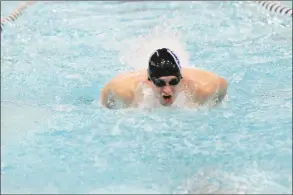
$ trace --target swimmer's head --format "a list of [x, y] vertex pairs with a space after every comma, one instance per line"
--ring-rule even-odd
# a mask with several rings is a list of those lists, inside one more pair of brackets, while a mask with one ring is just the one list
[[179, 61], [176, 55], [170, 50], [166, 48], [162, 48], [155, 51], [151, 56], [149, 60], [148, 71], [148, 79], [151, 83], [152, 88], [155, 93], [156, 97], [158, 97], [161, 104], [166, 106], [172, 104], [177, 95], [178, 87], [182, 78], [181, 73], [181, 66]]

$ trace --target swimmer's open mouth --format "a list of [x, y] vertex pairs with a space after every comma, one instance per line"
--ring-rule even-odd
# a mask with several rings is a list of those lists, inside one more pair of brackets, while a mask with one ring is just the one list
[[173, 97], [170, 95], [165, 96], [164, 94], [163, 98], [166, 100], [169, 100]]

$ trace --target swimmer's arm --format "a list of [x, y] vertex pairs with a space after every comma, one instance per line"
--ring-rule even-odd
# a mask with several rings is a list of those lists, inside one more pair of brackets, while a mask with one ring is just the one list
[[100, 99], [101, 105], [107, 107], [107, 108], [111, 107], [109, 105], [109, 83], [107, 83], [100, 91]]
[[211, 102], [213, 105], [217, 105], [222, 102], [226, 95], [227, 91], [227, 84], [226, 80], [220, 77], [215, 84], [213, 84], [209, 87], [202, 87], [196, 90], [194, 98], [194, 102], [198, 104], [199, 105], [203, 105], [211, 101]]
[[220, 77], [219, 80], [219, 84], [216, 90], [216, 92], [214, 96], [213, 101], [216, 104], [218, 104], [222, 102], [225, 97], [227, 93], [227, 84], [226, 80]]
[[124, 106], [129, 107], [133, 107], [134, 97], [134, 92], [131, 90], [127, 89], [120, 87], [122, 88], [116, 89], [114, 95], [116, 99], [117, 97], [118, 101], [119, 101], [123, 102]]
[[[113, 101], [119, 101], [123, 102], [124, 106], [129, 107], [133, 105], [134, 96], [134, 92], [124, 88], [121, 85], [119, 88], [115, 88], [109, 83], [107, 83], [104, 88], [101, 89], [100, 96], [102, 106], [104, 106], [108, 108], [111, 108], [113, 103]], [[113, 99], [116, 99], [114, 100], [109, 100], [110, 92]]]

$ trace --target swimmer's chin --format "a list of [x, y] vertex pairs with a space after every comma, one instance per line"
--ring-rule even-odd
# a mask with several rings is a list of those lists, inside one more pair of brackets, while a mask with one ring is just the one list
[[161, 103], [162, 106], [168, 107], [172, 105], [172, 103]]

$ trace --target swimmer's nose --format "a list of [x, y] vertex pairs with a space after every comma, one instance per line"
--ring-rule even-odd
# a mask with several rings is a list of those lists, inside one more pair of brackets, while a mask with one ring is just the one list
[[170, 86], [164, 86], [162, 89], [162, 93], [166, 94], [167, 95], [171, 94], [172, 92], [172, 90]]

